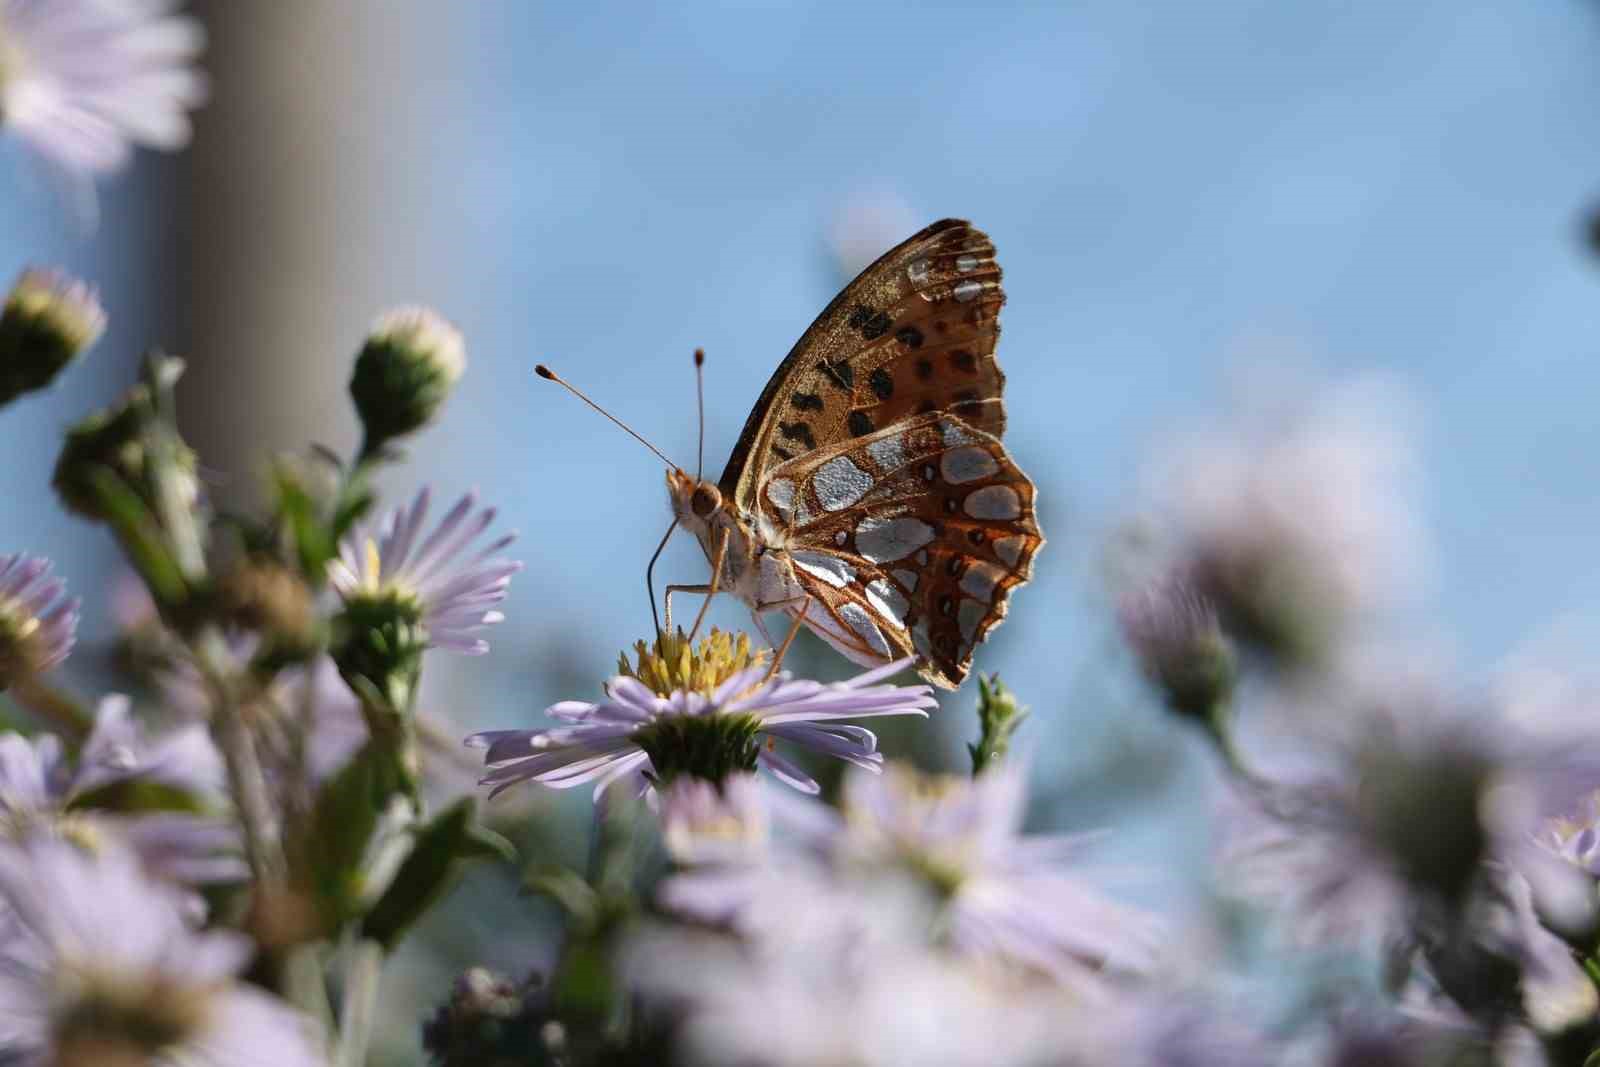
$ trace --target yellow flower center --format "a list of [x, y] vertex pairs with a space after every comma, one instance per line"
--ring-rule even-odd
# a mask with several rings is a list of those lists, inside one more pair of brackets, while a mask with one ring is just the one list
[[971, 837], [950, 837], [933, 844], [918, 833], [918, 828], [928, 823], [935, 811], [956, 794], [971, 788], [970, 780], [960, 776], [924, 774], [904, 765], [892, 764], [883, 771], [886, 782], [896, 796], [895, 806], [904, 813], [905, 829], [881, 822], [875, 814], [847, 806], [843, 814], [858, 834], [870, 841], [875, 839], [901, 863], [924, 879], [942, 896], [953, 896], [972, 875], [977, 842]]
[[636, 663], [630, 661], [626, 651], [619, 655], [619, 674], [638, 680], [658, 695], [666, 697], [677, 691], [696, 692], [708, 695], [731, 677], [750, 668], [763, 666], [769, 658], [768, 650], [753, 650], [748, 635], [742, 633], [737, 636], [714, 628], [696, 644], [679, 629], [675, 634], [661, 634], [651, 645], [639, 640], [634, 647]]
[[66, 1067], [148, 1064], [157, 1056], [189, 1041], [207, 1022], [213, 988], [207, 985], [188, 986], [169, 978], [146, 980], [81, 962], [65, 962], [57, 969], [53, 1034], [56, 1056], [53, 1063]]
[[10, 598], [0, 597], [0, 690], [36, 672], [40, 666], [40, 659], [45, 653], [40, 642], [42, 624], [39, 618], [26, 609], [22, 604]]

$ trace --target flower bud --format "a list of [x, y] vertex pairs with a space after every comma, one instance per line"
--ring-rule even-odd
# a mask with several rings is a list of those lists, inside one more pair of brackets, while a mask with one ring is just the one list
[[513, 1064], [548, 1062], [543, 1049], [546, 1005], [537, 979], [519, 984], [480, 966], [466, 970], [456, 981], [450, 998], [422, 1028], [422, 1044], [439, 1067], [509, 1067]]
[[365, 453], [373, 453], [386, 442], [415, 432], [430, 422], [465, 369], [464, 341], [457, 329], [430, 309], [407, 306], [387, 312], [378, 319], [357, 358], [349, 389], [366, 434]]
[[77, 355], [95, 343], [104, 331], [106, 319], [93, 288], [60, 272], [30, 269], [23, 273], [13, 287], [0, 314], [0, 405], [7, 404], [22, 394], [46, 387]]
[[138, 487], [147, 484], [147, 432], [156, 416], [149, 388], [138, 384], [128, 391], [118, 404], [90, 415], [69, 429], [54, 471], [53, 484], [67, 510], [92, 520], [105, 520], [100, 490], [95, 482], [99, 471], [109, 471], [131, 486]]
[[1170, 579], [1133, 592], [1124, 597], [1119, 614], [1122, 629], [1146, 677], [1160, 689], [1170, 707], [1181, 715], [1207, 719], [1231, 697], [1236, 672], [1235, 651], [1210, 603], [1186, 583]]

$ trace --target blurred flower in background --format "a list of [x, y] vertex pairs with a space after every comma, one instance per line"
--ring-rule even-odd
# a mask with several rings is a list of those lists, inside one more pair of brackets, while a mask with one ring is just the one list
[[0, 943], [0, 1044], [18, 1061], [62, 1067], [127, 1067], [156, 1063], [203, 1063], [217, 1067], [258, 1065], [268, 1049], [273, 1063], [289, 1067], [316, 1067], [326, 1062], [312, 1023], [281, 1001], [238, 979], [255, 952], [245, 937], [222, 931], [198, 932], [191, 927], [192, 909], [180, 891], [148, 880], [129, 857], [114, 848], [89, 854], [61, 841], [37, 840], [0, 850], [0, 896], [8, 928]]
[[1357, 624], [1373, 622], [1406, 603], [1416, 590], [1423, 557], [1422, 525], [1415, 506], [1415, 459], [1406, 414], [1389, 382], [1354, 380], [1321, 388], [1279, 394], [1271, 383], [1264, 403], [1231, 426], [1171, 442], [1150, 470], [1154, 580], [1186, 586], [1214, 608], [1230, 632], [1287, 668], [1320, 665], [1338, 657]]
[[80, 353], [94, 344], [105, 330], [106, 317], [93, 287], [56, 270], [28, 269], [21, 274], [7, 297], [0, 318], [0, 407], [23, 394], [46, 387]]
[[197, 21], [169, 14], [176, 4], [166, 0], [7, 0], [0, 4], [0, 124], [68, 174], [85, 180], [123, 167], [134, 145], [173, 150], [186, 146], [192, 133], [187, 113], [205, 100], [206, 82], [191, 65], [203, 47], [204, 34]]
[[0, 691], [50, 670], [66, 659], [75, 642], [79, 618], [79, 601], [64, 597], [65, 582], [50, 576], [51, 563], [45, 559], [17, 553], [0, 557]]

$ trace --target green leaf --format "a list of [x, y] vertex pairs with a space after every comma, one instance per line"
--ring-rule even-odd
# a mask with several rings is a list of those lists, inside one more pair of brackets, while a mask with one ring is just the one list
[[144, 579], [158, 603], [175, 604], [186, 598], [187, 584], [180, 568], [169, 549], [161, 527], [138, 494], [109, 468], [100, 467], [89, 472], [89, 487], [96, 498], [99, 510], [116, 533], [134, 567]]
[[303, 574], [314, 583], [320, 584], [325, 576], [327, 562], [333, 558], [337, 550], [335, 537], [330, 529], [321, 521], [319, 504], [306, 489], [293, 478], [280, 474], [275, 479], [278, 509], [293, 540], [295, 552]]
[[177, 812], [192, 814], [204, 814], [207, 808], [200, 798], [185, 790], [166, 783], [131, 779], [107, 784], [74, 798], [69, 806], [73, 811], [87, 809], [125, 813]]
[[381, 817], [394, 793], [402, 791], [404, 777], [388, 747], [369, 741], [341, 770], [324, 784], [315, 799], [304, 853], [328, 917], [336, 922], [347, 917], [359, 896], [362, 863]]
[[363, 921], [362, 934], [391, 950], [411, 926], [452, 886], [459, 873], [462, 860], [496, 855], [509, 861], [515, 855], [508, 841], [475, 824], [475, 801], [469, 797], [462, 799], [417, 831], [415, 845], [386, 890]]

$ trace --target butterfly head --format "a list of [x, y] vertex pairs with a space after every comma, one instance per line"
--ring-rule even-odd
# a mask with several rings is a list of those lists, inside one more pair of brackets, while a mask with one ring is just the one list
[[723, 507], [722, 495], [716, 484], [693, 476], [681, 469], [668, 470], [666, 477], [675, 517], [683, 524], [692, 529], [710, 524], [713, 516]]

